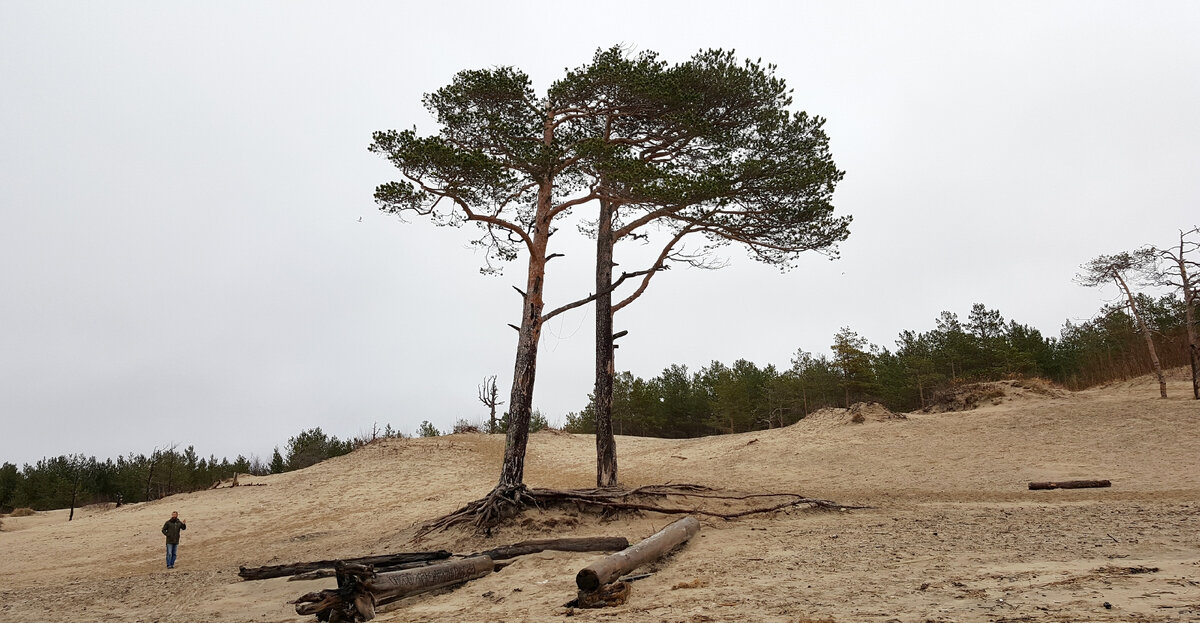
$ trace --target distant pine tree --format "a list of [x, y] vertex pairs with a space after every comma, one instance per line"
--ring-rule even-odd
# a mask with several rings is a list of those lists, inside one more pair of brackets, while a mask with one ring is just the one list
[[281, 473], [285, 471], [285, 465], [284, 460], [280, 452], [278, 447], [275, 447], [272, 459], [269, 465], [270, 473], [275, 474]]

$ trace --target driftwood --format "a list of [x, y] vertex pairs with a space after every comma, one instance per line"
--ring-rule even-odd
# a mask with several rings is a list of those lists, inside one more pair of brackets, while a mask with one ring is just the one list
[[443, 550], [428, 552], [408, 552], [335, 560], [327, 560], [308, 562], [300, 562], [283, 565], [276, 565], [250, 568], [240, 567], [238, 575], [245, 580], [258, 580], [296, 575], [320, 569], [334, 569], [339, 562], [343, 563], [363, 565], [372, 565], [376, 567], [395, 567], [406, 563], [446, 559], [452, 556], [451, 552]]
[[[495, 561], [505, 560], [525, 555], [548, 551], [589, 552], [622, 550], [630, 545], [625, 537], [581, 537], [569, 538], [529, 540], [468, 555], [462, 557], [486, 556]], [[387, 561], [368, 563], [373, 564], [376, 574], [423, 567], [438, 563], [442, 558], [437, 560], [424, 560], [394, 564]], [[337, 573], [331, 564], [329, 567], [306, 571], [291, 576], [288, 581], [310, 580], [334, 577]], [[345, 559], [344, 562], [363, 564], [363, 559]]]
[[675, 522], [648, 538], [628, 548], [597, 561], [578, 572], [576, 582], [581, 594], [579, 602], [584, 603], [583, 594], [595, 592], [645, 563], [658, 559], [687, 541], [699, 531], [700, 525], [696, 518], [689, 516]]
[[502, 560], [549, 550], [554, 551], [583, 552], [606, 551], [618, 551], [629, 547], [628, 539], [621, 537], [584, 537], [579, 538], [544, 539], [525, 541], [507, 546], [496, 548], [475, 554], [489, 557], [494, 560]]
[[296, 612], [302, 615], [315, 615], [318, 619], [333, 623], [370, 620], [374, 618], [378, 608], [406, 597], [462, 583], [490, 574], [496, 564], [487, 556], [477, 556], [413, 569], [377, 575], [369, 565], [337, 565], [338, 588], [309, 593], [294, 601]]
[[1028, 486], [1029, 490], [1071, 489], [1084, 488], [1097, 488], [1110, 487], [1112, 483], [1108, 480], [1074, 480], [1072, 481], [1042, 482], [1030, 482]]

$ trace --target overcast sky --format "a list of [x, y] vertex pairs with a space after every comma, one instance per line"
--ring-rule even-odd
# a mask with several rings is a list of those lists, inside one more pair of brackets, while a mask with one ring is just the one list
[[[445, 430], [458, 418], [484, 418], [475, 390], [485, 375], [498, 374], [505, 398], [511, 379], [520, 301], [510, 286], [523, 284], [523, 263], [512, 263], [500, 278], [479, 275], [483, 259], [465, 246], [472, 232], [381, 215], [371, 197], [376, 185], [397, 177], [387, 162], [366, 152], [373, 130], [435, 127], [419, 100], [461, 70], [509, 64], [526, 70], [541, 90], [601, 47], [621, 44], [677, 63], [702, 48], [721, 47], [775, 64], [795, 92], [795, 107], [826, 118], [834, 156], [846, 175], [834, 198], [839, 213], [854, 215], [852, 233], [836, 262], [814, 254], [788, 274], [754, 262], [735, 249], [720, 272], [676, 270], [660, 276], [641, 300], [618, 315], [618, 367], [649, 378], [673, 362], [698, 367], [742, 358], [785, 368], [797, 348], [825, 354], [838, 327], [846, 326], [888, 348], [902, 329], [928, 330], [941, 309], [965, 315], [976, 301], [1055, 336], [1065, 319], [1088, 319], [1112, 293], [1081, 288], [1070, 281], [1081, 263], [1097, 254], [1171, 242], [1178, 229], [1200, 223], [1200, 2], [1001, 2], [997, 3], [551, 2], [0, 2], [0, 460], [20, 464], [75, 451], [104, 458], [179, 443], [207, 456], [270, 455], [272, 447], [313, 426], [345, 439], [386, 423], [410, 433], [425, 419]], [[550, 321], [543, 338], [534, 403], [553, 421], [585, 406], [592, 383], [592, 311], [581, 309]], [[552, 263], [546, 287], [550, 307], [590, 292], [589, 241], [555, 236], [566, 259]]]

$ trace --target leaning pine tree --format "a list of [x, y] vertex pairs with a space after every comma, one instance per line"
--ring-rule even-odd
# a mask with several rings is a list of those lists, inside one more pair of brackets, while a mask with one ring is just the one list
[[1131, 276], [1138, 273], [1144, 274], [1153, 268], [1154, 262], [1153, 251], [1144, 249], [1134, 253], [1123, 252], [1112, 255], [1100, 255], [1082, 266], [1083, 271], [1076, 276], [1076, 281], [1086, 287], [1097, 287], [1111, 283], [1117, 285], [1126, 299], [1128, 308], [1143, 336], [1153, 371], [1157, 379], [1161, 398], [1167, 399], [1166, 382], [1162, 366], [1155, 347], [1150, 328], [1137, 304], [1137, 300], [1130, 285]]
[[498, 485], [488, 497], [485, 516], [506, 504], [520, 504], [540, 334], [544, 322], [560, 310], [544, 313], [544, 291], [549, 245], [555, 222], [580, 205], [597, 198], [581, 168], [580, 146], [586, 142], [571, 128], [584, 114], [549, 97], [536, 95], [526, 74], [510, 67], [459, 72], [448, 86], [424, 97], [424, 105], [435, 117], [440, 130], [432, 136], [421, 136], [414, 130], [376, 132], [370, 150], [391, 160], [404, 179], [379, 185], [374, 196], [383, 211], [401, 216], [412, 214], [428, 218], [436, 225], [458, 226], [471, 221], [480, 227], [474, 244], [486, 250], [485, 274], [499, 272], [498, 263], [527, 255], [525, 289], [520, 290], [522, 309], [509, 404], [509, 422], [504, 460]]
[[[698, 267], [715, 267], [714, 249], [730, 243], [745, 247], [756, 260], [786, 268], [803, 251], [835, 252], [835, 245], [847, 237], [850, 217], [833, 215], [832, 194], [843, 174], [834, 165], [821, 118], [790, 111], [791, 91], [770, 65], [737, 60], [731, 51], [709, 50], [671, 67], [649, 52], [631, 57], [616, 48], [598, 51], [591, 64], [571, 72], [553, 91], [558, 98], [590, 113], [579, 124], [592, 139], [582, 164], [601, 207], [595, 223], [596, 253], [596, 356], [594, 397], [597, 455], [597, 486], [617, 486], [617, 462], [611, 415], [614, 369], [613, 315], [643, 294], [654, 276], [676, 261]], [[625, 272], [614, 282], [614, 246], [623, 240], [645, 240], [652, 227], [664, 231], [658, 253], [642, 271]], [[613, 303], [615, 290], [636, 275], [631, 292]], [[688, 251], [682, 246], [693, 237], [702, 241]]]

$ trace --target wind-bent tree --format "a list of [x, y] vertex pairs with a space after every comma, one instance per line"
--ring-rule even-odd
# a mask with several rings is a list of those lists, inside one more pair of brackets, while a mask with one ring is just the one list
[[[801, 251], [813, 250], [832, 252], [835, 244], [848, 236], [849, 217], [833, 217], [832, 192], [842, 176], [832, 161], [822, 119], [790, 111], [791, 93], [783, 80], [774, 76], [774, 67], [736, 59], [732, 52], [713, 50], [702, 52], [683, 63], [670, 67], [650, 52], [631, 57], [616, 48], [598, 51], [591, 64], [569, 74], [560, 85], [560, 97], [593, 114], [587, 120], [596, 136], [583, 163], [598, 195], [600, 209], [596, 224], [596, 381], [594, 390], [598, 486], [616, 486], [617, 467], [611, 417], [615, 346], [612, 316], [644, 293], [652, 278], [674, 261], [711, 269], [719, 264], [711, 254], [718, 247], [732, 242], [746, 247], [754, 259], [786, 268]], [[664, 228], [667, 238], [650, 266], [613, 280], [614, 246], [623, 239], [646, 239], [650, 227]], [[634, 291], [614, 305], [611, 293], [633, 276], [642, 276]], [[703, 238], [700, 248], [687, 252], [680, 246], [691, 237]]]
[[1189, 231], [1180, 230], [1178, 247], [1172, 248], [1163, 248], [1147, 247], [1140, 253], [1151, 255], [1166, 264], [1165, 268], [1154, 267], [1152, 274], [1154, 282], [1161, 285], [1173, 286], [1180, 289], [1185, 311], [1185, 321], [1189, 346], [1189, 357], [1194, 399], [1200, 400], [1200, 343], [1197, 336], [1197, 320], [1196, 311], [1197, 301], [1200, 297], [1200, 286], [1197, 282], [1197, 273], [1200, 273], [1200, 262], [1196, 259], [1200, 251], [1200, 227], [1194, 227]]
[[1133, 274], [1146, 271], [1153, 261], [1153, 257], [1144, 250], [1131, 254], [1126, 252], [1110, 255], [1100, 255], [1082, 266], [1083, 272], [1077, 275], [1076, 281], [1087, 287], [1098, 287], [1111, 282], [1117, 285], [1125, 295], [1128, 307], [1136, 321], [1145, 341], [1154, 372], [1158, 381], [1161, 398], [1167, 398], [1166, 381], [1149, 326], [1139, 308], [1129, 283]]

